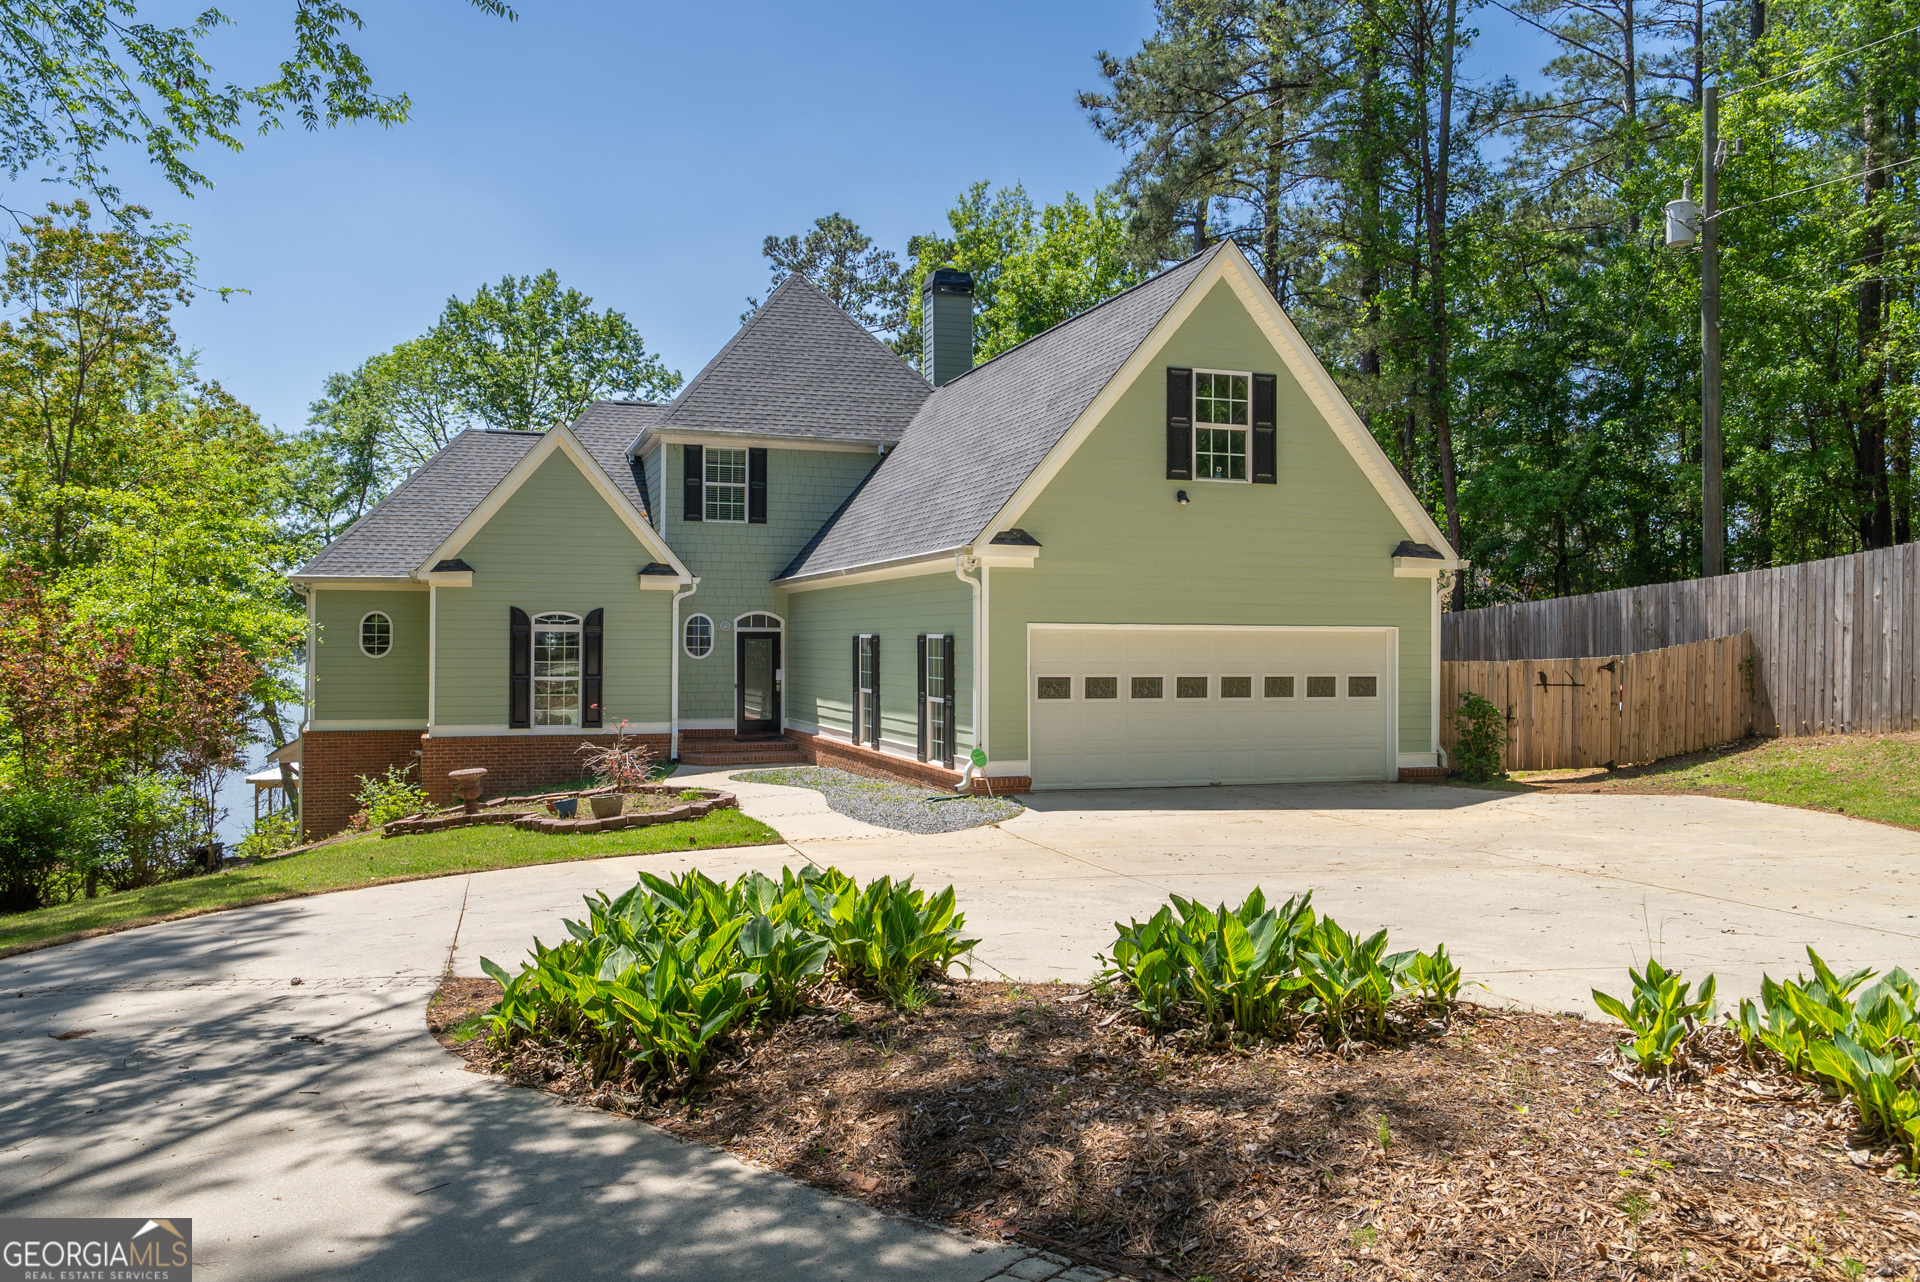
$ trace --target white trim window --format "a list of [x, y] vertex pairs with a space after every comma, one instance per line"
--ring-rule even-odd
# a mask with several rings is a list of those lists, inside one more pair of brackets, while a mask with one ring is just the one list
[[390, 616], [381, 611], [372, 611], [364, 615], [360, 623], [359, 645], [364, 656], [371, 658], [382, 658], [390, 651], [392, 643], [392, 622]]
[[684, 626], [683, 645], [688, 656], [695, 659], [703, 659], [712, 653], [714, 646], [714, 630], [712, 618], [702, 613], [697, 613], [688, 617]]
[[703, 453], [704, 486], [703, 495], [703, 517], [706, 522], [728, 522], [745, 523], [747, 516], [748, 450], [708, 446]]
[[1195, 370], [1193, 376], [1193, 476], [1196, 480], [1250, 482], [1249, 459], [1251, 377], [1250, 373]]
[[566, 727], [581, 725], [582, 628], [579, 616], [562, 613], [548, 613], [536, 616], [532, 622], [532, 723], [534, 727]]

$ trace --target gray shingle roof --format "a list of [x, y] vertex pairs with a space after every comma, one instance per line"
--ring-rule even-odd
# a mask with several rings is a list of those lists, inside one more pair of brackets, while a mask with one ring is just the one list
[[644, 428], [657, 424], [667, 406], [633, 401], [599, 401], [589, 405], [571, 426], [574, 433], [623, 493], [648, 520], [652, 521], [643, 468], [638, 461], [629, 461], [628, 452]]
[[851, 568], [955, 549], [970, 544], [1124, 364], [1222, 245], [1217, 246], [1015, 347], [939, 388], [914, 418], [897, 446], [856, 494], [782, 573], [782, 578]]
[[407, 576], [424, 562], [541, 438], [541, 434], [469, 429], [460, 434], [297, 572], [294, 577], [327, 576], [380, 578]]
[[796, 436], [863, 442], [894, 442], [932, 392], [919, 375], [803, 277], [794, 274], [784, 281], [708, 365], [693, 379], [661, 416], [660, 427], [677, 431]]

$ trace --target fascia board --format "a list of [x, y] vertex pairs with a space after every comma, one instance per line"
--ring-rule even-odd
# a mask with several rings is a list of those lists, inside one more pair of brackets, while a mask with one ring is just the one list
[[948, 550], [891, 563], [869, 564], [838, 570], [824, 571], [788, 579], [773, 580], [773, 586], [790, 591], [803, 591], [820, 588], [882, 581], [952, 571], [954, 556], [958, 549]]
[[416, 576], [420, 582], [433, 586], [446, 587], [469, 588], [473, 582], [473, 571], [426, 571]]
[[1042, 549], [1015, 545], [993, 545], [986, 543], [977, 543], [972, 554], [981, 565], [996, 568], [1020, 568], [1031, 567], [1036, 563]]
[[324, 576], [309, 576], [291, 575], [289, 581], [311, 591], [320, 589], [351, 590], [426, 591], [430, 585], [410, 577]]
[[457, 556], [471, 540], [554, 451], [563, 451], [653, 558], [673, 567], [681, 579], [692, 580], [690, 572], [633, 505], [621, 494], [605, 471], [565, 425], [548, 429], [540, 443], [528, 452], [422, 564], [418, 573], [429, 573], [428, 567]]
[[1436, 524], [1418, 502], [1305, 341], [1260, 282], [1238, 245], [1230, 242], [1192, 282], [1126, 362], [978, 536], [973, 547], [982, 549], [994, 536], [1018, 524], [1028, 508], [1137, 379], [1153, 365], [1166, 344], [1219, 280], [1227, 279], [1273, 347], [1411, 538], [1446, 551], [1450, 562], [1458, 559]]
[[1466, 563], [1455, 558], [1441, 559], [1425, 557], [1392, 557], [1394, 577], [1410, 578], [1415, 577], [1437, 578], [1440, 573], [1463, 569]]

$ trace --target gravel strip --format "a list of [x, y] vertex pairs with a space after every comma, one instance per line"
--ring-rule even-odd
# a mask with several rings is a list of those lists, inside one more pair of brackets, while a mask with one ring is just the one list
[[820, 792], [833, 810], [863, 822], [900, 831], [925, 834], [949, 832], [1000, 822], [1021, 813], [1024, 808], [1015, 800], [980, 797], [931, 802], [927, 800], [952, 794], [891, 780], [860, 775], [833, 768], [804, 766], [743, 772], [730, 776], [738, 781], [807, 788]]

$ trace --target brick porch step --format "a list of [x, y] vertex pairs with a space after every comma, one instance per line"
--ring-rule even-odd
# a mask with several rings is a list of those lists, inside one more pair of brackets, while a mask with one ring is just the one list
[[809, 763], [809, 755], [801, 745], [787, 740], [751, 740], [694, 739], [682, 741], [680, 764], [716, 767], [731, 767], [751, 765], [803, 765]]

